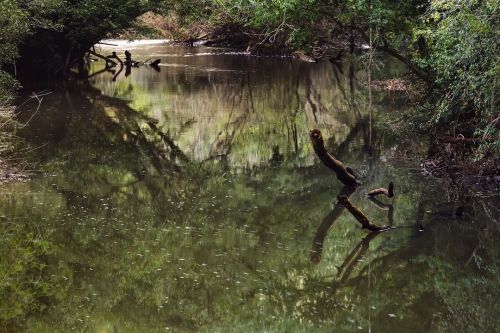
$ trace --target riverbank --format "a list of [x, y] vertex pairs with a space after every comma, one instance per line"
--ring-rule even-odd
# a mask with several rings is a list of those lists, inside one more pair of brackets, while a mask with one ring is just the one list
[[356, 49], [367, 49], [367, 45], [364, 45], [362, 40], [358, 35], [354, 39], [350, 39], [339, 31], [333, 30], [329, 27], [323, 27], [314, 42], [306, 50], [290, 44], [284, 36], [276, 34], [272, 39], [264, 38], [258, 30], [232, 23], [228, 24], [216, 25], [208, 21], [193, 22], [188, 26], [184, 25], [178, 16], [172, 13], [166, 16], [159, 15], [152, 12], [147, 12], [136, 19], [132, 26], [122, 31], [108, 36], [109, 38], [130, 40], [153, 39], [167, 39], [171, 45], [205, 46], [237, 48], [252, 55], [267, 56], [286, 56], [296, 58], [308, 62], [313, 62], [324, 59], [340, 60], [349, 48]]
[[7, 182], [15, 180], [22, 180], [27, 179], [28, 174], [23, 165], [22, 160], [18, 157], [19, 139], [14, 135], [18, 124], [14, 118], [14, 107], [5, 105], [0, 107], [0, 185]]

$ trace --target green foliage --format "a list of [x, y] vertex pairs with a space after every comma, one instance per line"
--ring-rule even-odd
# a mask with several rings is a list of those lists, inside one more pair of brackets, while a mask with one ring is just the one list
[[[480, 136], [498, 138], [498, 124], [492, 123], [498, 116], [498, 78], [500, 74], [499, 55], [499, 45], [500, 35], [498, 29], [500, 22], [498, 14], [500, 10], [500, 2], [494, 1], [432, 1], [432, 9], [425, 18], [430, 26], [422, 35], [428, 40], [431, 50], [429, 58], [425, 59], [435, 74], [438, 87], [435, 109], [430, 111], [432, 119], [432, 127], [438, 130], [444, 129], [470, 136]], [[495, 142], [498, 150], [499, 142]]]
[[19, 85], [18, 81], [13, 78], [12, 76], [5, 72], [1, 70], [0, 71], [0, 106], [6, 106], [6, 103], [10, 102], [19, 86]]
[[104, 37], [109, 33], [113, 33], [126, 27], [132, 23], [134, 18], [143, 13], [148, 9], [149, 2], [144, 0], [64, 0], [57, 14], [58, 20], [62, 27], [62, 31], [69, 42], [77, 49], [89, 47]]
[[159, 7], [154, 8], [157, 12], [161, 12], [165, 14], [171, 12], [175, 13], [177, 15], [182, 19], [184, 24], [196, 24], [200, 20], [206, 20], [211, 17], [214, 12], [214, 10], [217, 6], [216, 1], [210, 0], [190, 0], [186, 1], [170, 0], [165, 0], [160, 2]]
[[18, 6], [15, 0], [0, 0], [0, 8], [3, 8], [0, 12], [0, 69], [4, 63], [12, 63], [18, 55], [18, 45], [29, 30], [29, 23], [27, 13], [20, 8]]
[[52, 0], [48, 1], [36, 0], [29, 1], [19, 0], [2, 0], [2, 12], [0, 16], [1, 30], [0, 56], [1, 54], [0, 66], [6, 63], [13, 63], [21, 51], [22, 58], [17, 70], [29, 75], [47, 71], [52, 75], [62, 75], [67, 65], [75, 65], [82, 57], [84, 52], [101, 39], [112, 33], [119, 31], [133, 24], [135, 18], [139, 15], [150, 9], [154, 1], [144, 0]]
[[[456, 1], [425, 0], [403, 1], [377, 0], [285, 0], [263, 1], [235, 0], [214, 0], [211, 12], [203, 11], [206, 2], [193, 1], [171, 6], [180, 14], [199, 18], [204, 15], [221, 24], [234, 23], [247, 30], [259, 43], [268, 42], [306, 51], [311, 51], [315, 45], [336, 38], [331, 32], [338, 30], [345, 36], [353, 35], [357, 43], [372, 43], [374, 47], [400, 59], [416, 74], [433, 84], [435, 88], [431, 97], [427, 96], [427, 103], [402, 118], [406, 122], [404, 129], [430, 134], [444, 131], [452, 135], [462, 135], [498, 139], [498, 87], [499, 67], [498, 63], [499, 45], [499, 2], [495, 0], [479, 1]], [[482, 153], [493, 150], [499, 151], [500, 141], [481, 146]]]
[[3, 8], [0, 12], [0, 104], [3, 106], [12, 99], [14, 93], [18, 85], [14, 79], [2, 69], [5, 64], [10, 64], [14, 62], [18, 55], [18, 46], [29, 31], [29, 22], [27, 13], [17, 6], [17, 2], [13, 0], [0, 0], [0, 8]]
[[52, 253], [53, 249], [52, 245], [48, 242], [38, 237], [21, 225], [6, 223], [0, 224], [1, 231], [0, 240], [0, 250], [2, 254], [2, 258], [0, 261], [0, 297], [2, 301], [0, 304], [0, 322], [7, 322], [20, 316], [32, 311], [39, 311], [45, 308], [44, 304], [40, 301], [42, 297], [48, 297], [52, 292], [52, 278], [46, 274], [46, 264], [43, 258]]

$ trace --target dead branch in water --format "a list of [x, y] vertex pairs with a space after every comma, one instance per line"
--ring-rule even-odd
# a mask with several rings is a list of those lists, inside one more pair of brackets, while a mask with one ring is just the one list
[[110, 59], [109, 58], [97, 53], [97, 52], [90, 50], [89, 49], [88, 53], [93, 55], [105, 61], [106, 63], [106, 67], [112, 67], [117, 65], [117, 63]]
[[356, 177], [353, 173], [350, 173], [343, 163], [335, 158], [333, 155], [326, 151], [326, 150], [320, 129], [314, 129], [310, 131], [310, 136], [314, 150], [322, 162], [326, 166], [332, 170], [336, 173], [337, 177], [344, 185], [351, 186], [355, 186], [360, 184]]
[[381, 226], [377, 225], [378, 224], [371, 223], [367, 216], [358, 208], [352, 204], [346, 196], [337, 197], [338, 202], [344, 206], [361, 224], [363, 229], [367, 229], [371, 231], [381, 231], [386, 230], [391, 228], [385, 225]]
[[370, 197], [373, 197], [382, 194], [390, 198], [392, 198], [394, 195], [394, 186], [393, 182], [390, 182], [388, 188], [389, 189], [383, 188], [374, 189], [366, 194]]

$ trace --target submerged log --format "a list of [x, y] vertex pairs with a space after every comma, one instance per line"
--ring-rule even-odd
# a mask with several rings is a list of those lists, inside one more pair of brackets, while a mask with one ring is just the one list
[[374, 197], [378, 195], [382, 194], [390, 198], [392, 198], [394, 195], [394, 186], [393, 182], [390, 182], [388, 188], [389, 189], [383, 188], [374, 189], [366, 194], [370, 197]]
[[360, 183], [356, 178], [356, 176], [348, 170], [342, 162], [338, 160], [331, 154], [327, 151], [324, 145], [324, 141], [322, 137], [321, 131], [318, 129], [314, 129], [310, 131], [310, 136], [314, 150], [322, 162], [326, 166], [332, 170], [336, 173], [337, 177], [344, 185], [353, 186], [359, 185]]
[[371, 223], [367, 216], [363, 214], [361, 210], [352, 204], [346, 196], [337, 197], [338, 202], [344, 206], [358, 221], [362, 226], [363, 229], [367, 229], [371, 231], [381, 231], [386, 230], [391, 228], [385, 225], [381, 226], [377, 225], [378, 224]]

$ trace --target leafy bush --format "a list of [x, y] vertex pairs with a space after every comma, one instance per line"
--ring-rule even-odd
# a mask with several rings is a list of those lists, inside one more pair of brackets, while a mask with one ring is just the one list
[[444, 128], [455, 134], [459, 134], [498, 138], [498, 127], [495, 120], [498, 116], [498, 102], [496, 94], [498, 89], [498, 80], [500, 69], [498, 60], [500, 35], [498, 31], [500, 3], [494, 0], [488, 1], [432, 1], [431, 10], [426, 18], [436, 26], [426, 34], [433, 50], [428, 60], [430, 65], [435, 73], [438, 94], [434, 112], [432, 112], [432, 124], [437, 131]]

